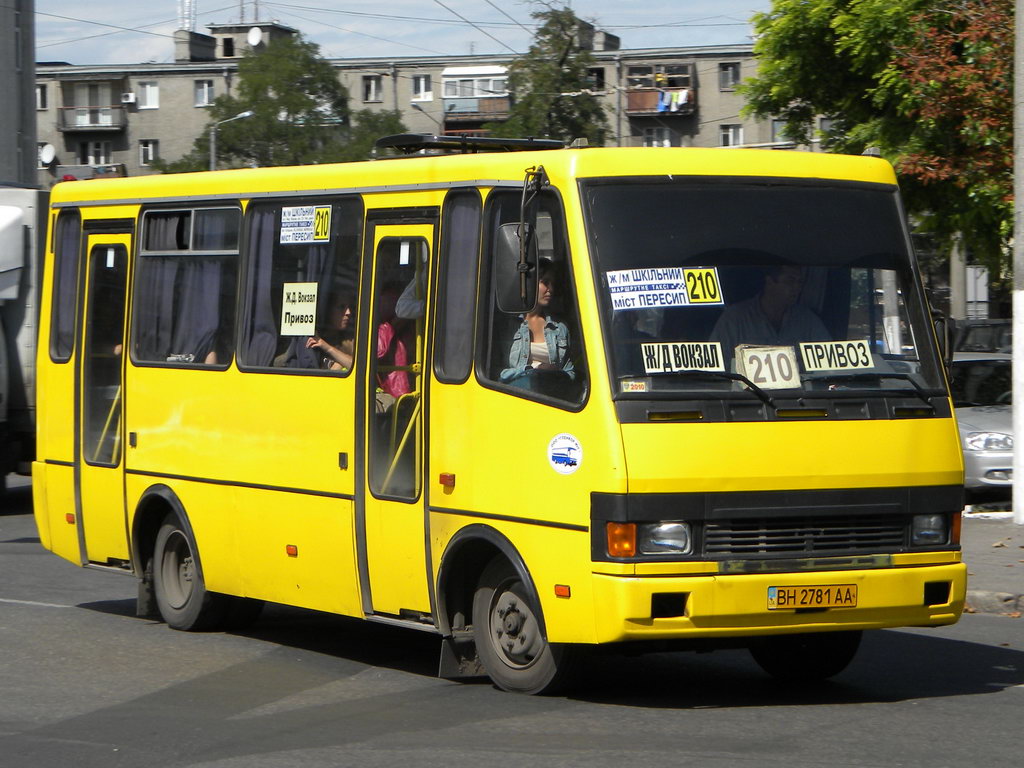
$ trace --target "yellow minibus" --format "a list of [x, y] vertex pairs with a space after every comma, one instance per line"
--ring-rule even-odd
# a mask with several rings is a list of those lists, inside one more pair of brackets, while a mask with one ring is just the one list
[[408, 156], [368, 162], [60, 183], [51, 194], [38, 363], [37, 458], [33, 466], [35, 516], [44, 547], [79, 565], [120, 571], [139, 580], [139, 610], [183, 631], [240, 627], [270, 601], [436, 633], [441, 640], [441, 676], [487, 676], [505, 690], [537, 693], [565, 686], [581, 653], [612, 644], [659, 650], [746, 646], [763, 669], [781, 678], [814, 679], [836, 675], [852, 660], [864, 629], [954, 624], [963, 609], [966, 575], [959, 544], [963, 467], [942, 359], [891, 166], [879, 158], [758, 150], [562, 147], [557, 141], [404, 135], [379, 142]]

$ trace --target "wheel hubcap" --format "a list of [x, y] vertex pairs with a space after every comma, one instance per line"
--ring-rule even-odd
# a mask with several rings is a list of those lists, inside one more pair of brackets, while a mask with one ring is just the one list
[[194, 586], [194, 559], [187, 541], [182, 533], [176, 531], [168, 538], [161, 567], [161, 571], [166, 600], [173, 609], [180, 609], [185, 606], [191, 596]]
[[512, 589], [518, 582], [504, 585], [495, 591], [490, 614], [490, 641], [501, 659], [509, 666], [515, 668], [524, 668], [533, 664], [544, 649], [544, 641], [535, 615], [528, 603]]

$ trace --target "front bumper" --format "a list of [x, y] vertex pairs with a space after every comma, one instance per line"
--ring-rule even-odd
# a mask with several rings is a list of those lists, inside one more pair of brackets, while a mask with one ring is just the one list
[[[735, 575], [653, 576], [594, 574], [594, 599], [598, 643], [613, 642], [706, 638], [729, 638], [814, 631], [871, 629], [906, 626], [937, 626], [955, 623], [962, 613], [966, 590], [966, 568], [956, 553], [947, 553], [954, 562], [875, 569], [841, 571]], [[793, 586], [827, 586], [857, 584], [858, 599], [856, 607], [798, 610], [790, 609], [768, 610], [768, 587]], [[665, 612], [658, 606], [677, 606], [681, 614], [655, 618]], [[940, 603], [929, 603], [938, 594], [944, 595]], [[948, 591], [935, 585], [948, 583]]]

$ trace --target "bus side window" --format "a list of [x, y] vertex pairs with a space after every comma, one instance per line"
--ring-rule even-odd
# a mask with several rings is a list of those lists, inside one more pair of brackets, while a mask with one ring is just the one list
[[245, 291], [239, 363], [245, 368], [318, 370], [343, 375], [350, 372], [354, 350], [363, 210], [360, 198], [351, 197], [342, 199], [259, 203], [250, 205], [247, 215], [247, 241]]
[[442, 249], [435, 340], [434, 371], [439, 380], [449, 383], [462, 383], [470, 375], [472, 366], [474, 318], [480, 242], [481, 202], [479, 193], [475, 190], [457, 190], [449, 193], [445, 203], [442, 219]]
[[239, 233], [241, 212], [237, 207], [223, 208], [148, 211], [144, 214], [135, 290], [132, 357], [134, 361], [188, 365], [227, 366], [233, 353]]
[[[587, 389], [586, 372], [580, 326], [560, 200], [552, 193], [543, 193], [538, 199], [536, 214], [539, 260], [537, 267], [539, 277], [538, 302], [532, 312], [517, 316], [502, 313], [496, 306], [493, 272], [481, 284], [481, 290], [486, 291], [483, 303], [486, 316], [480, 326], [484, 335], [481, 346], [485, 361], [483, 367], [487, 380], [512, 394], [530, 398], [555, 399], [572, 403], [581, 403]], [[520, 215], [520, 193], [500, 191], [492, 194], [488, 200], [486, 241], [492, 251], [500, 224], [517, 221]], [[493, 255], [489, 252], [484, 258], [488, 266]]]
[[55, 253], [50, 342], [50, 354], [53, 361], [59, 363], [67, 362], [73, 353], [77, 312], [77, 285], [80, 261], [81, 235], [81, 216], [77, 210], [65, 210], [58, 215], [53, 245]]

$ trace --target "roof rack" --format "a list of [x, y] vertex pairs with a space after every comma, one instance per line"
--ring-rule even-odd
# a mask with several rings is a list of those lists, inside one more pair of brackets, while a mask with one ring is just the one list
[[458, 135], [440, 135], [407, 133], [383, 137], [374, 142], [377, 148], [391, 148], [407, 154], [433, 149], [466, 154], [484, 151], [516, 151], [561, 149], [565, 146], [563, 141], [555, 139], [544, 139], [528, 138], [524, 139]]

